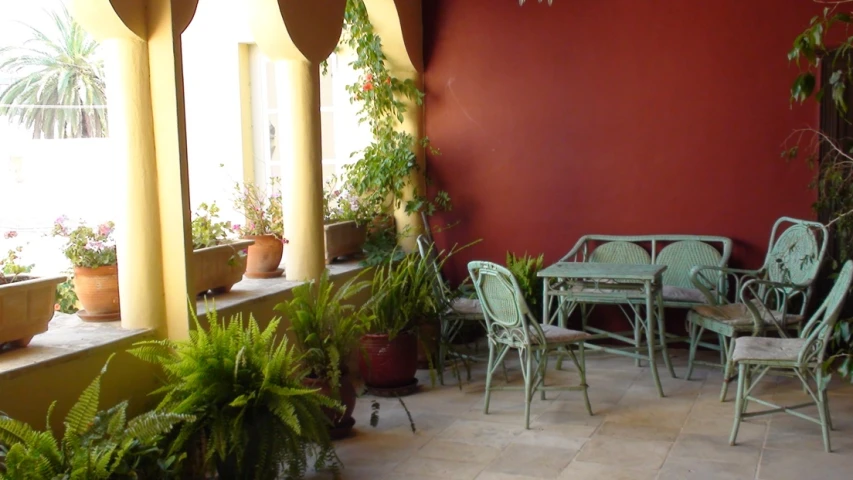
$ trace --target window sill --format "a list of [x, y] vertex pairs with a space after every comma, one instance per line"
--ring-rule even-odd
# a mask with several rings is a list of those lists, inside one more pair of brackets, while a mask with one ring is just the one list
[[138, 341], [154, 337], [153, 331], [146, 329], [129, 330], [121, 328], [120, 322], [84, 322], [76, 315], [70, 315], [57, 312], [51, 321], [47, 332], [35, 336], [28, 347], [0, 352], [0, 380], [9, 380], [27, 372], [48, 367], [91, 355], [102, 350], [118, 350], [126, 348]]
[[[48, 332], [35, 336], [28, 347], [0, 352], [0, 381], [12, 379], [26, 373], [82, 358], [104, 351], [121, 351], [141, 340], [154, 338], [154, 332], [149, 329], [124, 330], [119, 322], [84, 322], [76, 315], [70, 315], [57, 312], [49, 325]], [[273, 315], [272, 311], [259, 311], [269, 309], [269, 305], [285, 300], [290, 290], [303, 282], [289, 281], [282, 276], [274, 279], [244, 279], [233, 287], [232, 291], [212, 297], [203, 297], [197, 301], [198, 316], [202, 317], [207, 311], [206, 300], [208, 306], [214, 306], [221, 315], [242, 311], [252, 312], [257, 306], [259, 317]], [[360, 270], [359, 260], [327, 265], [332, 280]]]

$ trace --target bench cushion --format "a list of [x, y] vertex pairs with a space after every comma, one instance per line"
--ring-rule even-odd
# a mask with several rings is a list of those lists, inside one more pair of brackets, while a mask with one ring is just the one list
[[799, 353], [808, 339], [795, 338], [751, 337], [742, 337], [737, 339], [732, 357], [735, 362], [748, 360], [757, 361], [789, 361], [793, 362], [797, 360]]
[[692, 288], [687, 288], [665, 285], [662, 288], [662, 296], [665, 301], [688, 302], [703, 304], [707, 304], [707, 300], [700, 290]]

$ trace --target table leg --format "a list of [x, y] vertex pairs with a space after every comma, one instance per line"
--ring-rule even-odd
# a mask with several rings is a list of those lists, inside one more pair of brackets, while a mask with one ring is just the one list
[[655, 335], [654, 331], [655, 321], [653, 317], [655, 313], [652, 285], [650, 281], [646, 281], [644, 284], [646, 296], [646, 329], [649, 358], [649, 362], [652, 375], [660, 397], [665, 397], [656, 365], [655, 355], [656, 349]]

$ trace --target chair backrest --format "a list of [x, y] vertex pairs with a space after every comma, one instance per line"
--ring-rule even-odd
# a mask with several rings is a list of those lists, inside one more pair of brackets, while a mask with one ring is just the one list
[[844, 264], [831, 290], [820, 307], [812, 316], [801, 333], [801, 338], [806, 338], [807, 342], [800, 351], [800, 361], [804, 363], [817, 362], [819, 369], [825, 358], [826, 349], [833, 334], [834, 327], [840, 315], [848, 294], [853, 278], [853, 261], [847, 260]]
[[482, 308], [488, 331], [489, 340], [519, 348], [523, 348], [531, 343], [531, 335], [538, 335], [544, 344], [544, 336], [538, 324], [532, 317], [517, 281], [511, 272], [504, 267], [490, 262], [473, 261], [468, 264], [468, 269]]
[[696, 266], [719, 266], [722, 262], [723, 254], [709, 243], [696, 240], [682, 240], [667, 245], [656, 255], [655, 264], [669, 267], [663, 273], [662, 281], [664, 285], [686, 288], [694, 288], [690, 278], [690, 270]]
[[588, 259], [589, 262], [600, 263], [641, 264], [651, 264], [651, 256], [643, 247], [629, 241], [612, 241], [603, 244], [594, 249]]
[[438, 260], [438, 253], [434, 244], [426, 235], [419, 235], [416, 240], [421, 257], [427, 260], [435, 271], [435, 280], [433, 284], [433, 295], [444, 305], [450, 305], [450, 300], [447, 295], [448, 289], [441, 274], [440, 267]]
[[828, 239], [828, 232], [826, 227], [818, 222], [782, 217], [775, 222], [772, 230], [764, 267], [767, 279], [776, 282], [788, 282], [803, 285], [809, 285], [813, 283], [825, 255]]

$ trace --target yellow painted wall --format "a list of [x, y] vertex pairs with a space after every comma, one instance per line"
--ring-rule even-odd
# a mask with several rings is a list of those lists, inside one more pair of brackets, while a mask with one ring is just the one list
[[45, 426], [46, 413], [51, 402], [57, 401], [51, 420], [54, 431], [61, 432], [63, 421], [69, 409], [77, 400], [79, 396], [101, 369], [112, 351], [121, 352], [114, 357], [102, 381], [101, 408], [108, 408], [123, 400], [130, 401], [130, 415], [136, 415], [156, 405], [156, 399], [147, 396], [156, 386], [155, 369], [150, 365], [137, 359], [124, 351], [132, 342], [96, 349], [85, 356], [54, 365], [30, 369], [10, 379], [0, 380], [0, 410], [11, 417], [28, 423], [41, 431]]

